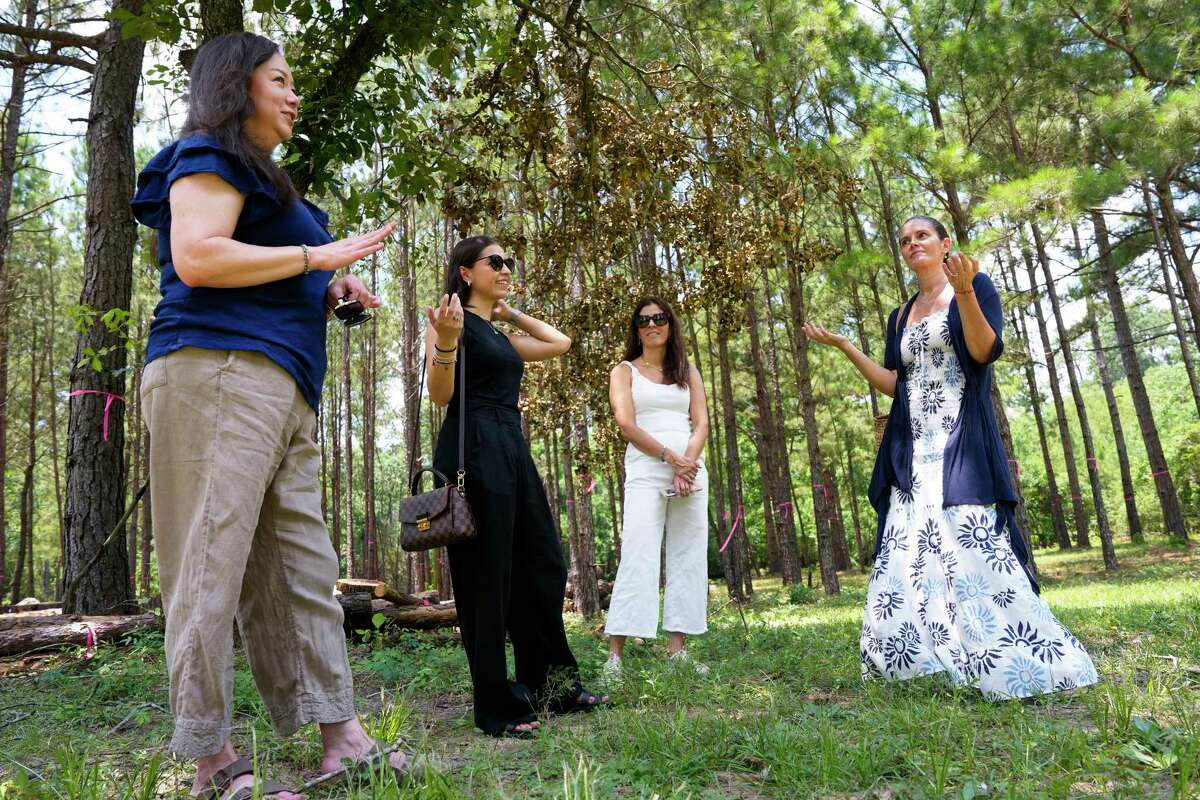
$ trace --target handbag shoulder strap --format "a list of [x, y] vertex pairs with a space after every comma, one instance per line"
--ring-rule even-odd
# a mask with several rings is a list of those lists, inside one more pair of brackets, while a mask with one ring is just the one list
[[[459, 340], [457, 387], [459, 391], [459, 416], [457, 480], [460, 491], [464, 487], [465, 477], [465, 414], [466, 396], [465, 373], [465, 326]], [[409, 462], [410, 466], [409, 483], [417, 472], [417, 444], [420, 439], [421, 418], [420, 401], [425, 385], [426, 372], [429, 356], [423, 353], [421, 370], [417, 391], [416, 421], [413, 427], [413, 434], [409, 449], [410, 457]]]

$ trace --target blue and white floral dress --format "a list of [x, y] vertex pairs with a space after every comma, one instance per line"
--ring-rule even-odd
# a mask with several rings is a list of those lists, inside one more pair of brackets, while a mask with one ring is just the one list
[[905, 329], [901, 343], [901, 357], [908, 371], [910, 416], [914, 444], [911, 494], [893, 487], [881, 545], [870, 580], [860, 643], [862, 676], [896, 680], [943, 673], [955, 684], [975, 686], [989, 699], [1018, 698], [1090, 685], [1098, 679], [1093, 663], [1079, 641], [1057, 620], [1043, 599], [1034, 592], [1004, 533], [996, 534], [995, 506], [963, 505], [943, 507], [943, 461], [946, 442], [957, 421], [964, 388], [964, 374], [953, 349], [947, 311], [942, 310]]

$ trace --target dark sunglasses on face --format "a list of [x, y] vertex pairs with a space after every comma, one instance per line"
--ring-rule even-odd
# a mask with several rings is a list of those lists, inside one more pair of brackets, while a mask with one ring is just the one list
[[637, 315], [636, 320], [638, 328], [647, 328], [652, 322], [657, 326], [666, 325], [669, 321], [669, 315], [663, 311], [652, 315]]
[[515, 260], [511, 257], [502, 257], [496, 253], [489, 256], [476, 259], [475, 263], [486, 260], [494, 271], [499, 272], [506, 266], [511, 271], [515, 269]]

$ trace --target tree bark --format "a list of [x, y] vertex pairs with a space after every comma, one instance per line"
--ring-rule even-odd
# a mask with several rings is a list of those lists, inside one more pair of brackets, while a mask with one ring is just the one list
[[717, 335], [722, 424], [725, 452], [723, 463], [725, 470], [725, 487], [727, 507], [726, 518], [728, 529], [721, 531], [723, 544], [729, 536], [726, 551], [728, 556], [726, 580], [731, 599], [737, 602], [746, 602], [753, 594], [751, 566], [743, 539], [747, 536], [737, 437], [736, 410], [734, 403], [731, 377], [732, 371], [728, 348], [728, 331], [734, 327], [728, 320], [719, 317]]
[[[1106, 569], [1111, 571], [1117, 568], [1112, 532], [1108, 517], [1099, 470], [1099, 463], [1086, 407], [1081, 388], [1068, 330], [1063, 319], [1059, 300], [1043, 236], [1037, 225], [1030, 222], [1030, 227], [1045, 280], [1045, 291], [1049, 298], [1059, 338], [1060, 348], [1066, 368], [1085, 451], [1088, 475]], [[1079, 541], [1079, 547], [1086, 547], [1090, 544], [1087, 540]]]
[[768, 559], [773, 569], [777, 569], [785, 585], [800, 581], [800, 566], [796, 557], [795, 532], [791, 506], [791, 491], [782, 421], [773, 402], [773, 365], [766, 364], [763, 345], [759, 332], [760, 322], [754, 288], [748, 288], [746, 298], [753, 370], [755, 374], [755, 402], [758, 420], [756, 431], [759, 444], [757, 448], [762, 468], [762, 479], [764, 514], [768, 529], [768, 545], [774, 545], [774, 554], [769, 552]]
[[1106, 224], [1102, 213], [1093, 208], [1089, 214], [1093, 225], [1095, 238], [1099, 253], [1098, 261], [1110, 305], [1126, 376], [1145, 446], [1151, 471], [1159, 498], [1165, 527], [1170, 536], [1180, 541], [1186, 541], [1188, 536], [1176, 490], [1162, 447], [1149, 396], [1144, 383], [1141, 367], [1134, 349], [1132, 332], [1117, 278], [1116, 266], [1112, 257]]
[[791, 312], [794, 331], [793, 344], [795, 364], [805, 428], [805, 435], [812, 479], [812, 501], [817, 530], [817, 551], [823, 588], [827, 595], [841, 592], [835, 562], [835, 552], [831, 525], [833, 510], [823, 479], [827, 472], [818, 439], [819, 435], [808, 358], [808, 341], [802, 330], [806, 315], [803, 296], [803, 282], [790, 251], [787, 265]]
[[343, 327], [341, 331], [342, 381], [342, 404], [344, 415], [344, 430], [343, 451], [345, 462], [345, 469], [343, 479], [343, 521], [347, 576], [353, 577], [361, 568], [355, 556], [353, 474], [353, 412], [351, 374], [351, 353], [349, 329]]
[[1176, 335], [1197, 412], [1200, 416], [1200, 383], [1187, 335], [1187, 325], [1179, 306], [1168, 260], [1167, 247], [1163, 240], [1157, 215], [1152, 201], [1148, 182], [1143, 181], [1141, 185], [1144, 203], [1155, 241], [1155, 247], [1164, 283], [1164, 290], [1169, 302]]
[[1022, 243], [1022, 255], [1026, 264], [1032, 297], [1032, 301], [1043, 350], [1053, 398], [1059, 434], [1071, 496], [1076, 533], [1076, 543], [1081, 547], [1089, 546], [1087, 513], [1082, 501], [1082, 494], [1074, 457], [1074, 442], [1067, 418], [1057, 371], [1056, 362], [1041, 308], [1037, 287], [1037, 275], [1032, 256], [1026, 245]]
[[[1034, 364], [1029, 348], [1029, 339], [1024, 310], [1015, 307], [1010, 310], [1011, 325], [1019, 334], [1024, 347], [1023, 369], [1037, 428], [1040, 448], [1047, 482], [1047, 491], [1053, 529], [1058, 546], [1062, 549], [1070, 549], [1071, 541], [1065, 518], [1061, 496], [1049, 447], [1049, 440], [1042, 408], [1042, 395], [1038, 386]], [[1013, 272], [1011, 283], [1014, 291], [1017, 285], [1015, 266], [1010, 253], [1008, 259], [999, 259], [1002, 276], [1007, 289], [1010, 279], [1005, 268], [1006, 263], [1012, 265]], [[1013, 463], [1017, 467], [1015, 479], [1019, 480], [1019, 464]], [[1010, 451], [1010, 456], [1016, 457], [1016, 451]]]
[[[100, 312], [129, 308], [132, 284], [132, 260], [137, 231], [128, 201], [133, 193], [134, 166], [132, 130], [145, 41], [138, 38], [123, 39], [119, 19], [110, 23], [97, 57], [86, 136], [88, 170], [84, 275], [80, 304]], [[66, 568], [67, 582], [92, 557], [121, 516], [124, 493], [124, 407], [121, 401], [105, 402], [124, 394], [126, 357], [124, 338], [97, 321], [79, 335], [74, 362], [71, 390], [93, 390], [108, 394], [72, 397], [67, 451]], [[120, 538], [102, 554], [94, 569], [80, 581], [70, 613], [114, 613], [132, 604], [127, 582], [128, 558], [124, 538]], [[112, 10], [140, 14], [144, 0], [115, 0]], [[96, 353], [102, 368], [94, 372], [85, 356]], [[108, 441], [101, 438], [107, 413]]]
[[[7, 258], [12, 232], [10, 214], [14, 182], [18, 169], [20, 129], [23, 115], [28, 64], [14, 63], [11, 70], [9, 97], [4, 110], [3, 139], [0, 143], [0, 596], [7, 588], [6, 564], [7, 550], [7, 494], [3, 478], [7, 470], [7, 412], [9, 403], [8, 370], [8, 344], [10, 307]], [[36, 20], [36, 1], [27, 0], [24, 4], [24, 19], [26, 27], [34, 27]], [[28, 53], [29, 47], [25, 40], [17, 39], [16, 46], [19, 53]], [[18, 561], [22, 551], [19, 546]], [[19, 584], [19, 578], [14, 580], [14, 584]]]
[[1170, 181], [1164, 177], [1157, 180], [1155, 185], [1156, 193], [1162, 215], [1162, 224], [1170, 253], [1176, 269], [1193, 324], [1192, 334], [1197, 348], [1200, 349], [1200, 288], [1182, 237], [1180, 220], [1176, 211]]
[[1099, 333], [1099, 324], [1096, 310], [1090, 292], [1087, 296], [1088, 316], [1088, 327], [1095, 354], [1095, 359], [1107, 406], [1117, 451], [1130, 539], [1135, 542], [1144, 542], [1144, 536], [1136, 501], [1136, 492], [1133, 480], [1124, 432], [1117, 401]]
[[587, 490], [589, 475], [586, 460], [577, 463], [576, 455], [585, 453], [587, 438], [587, 428], [581, 413], [569, 417], [563, 429], [564, 443], [564, 472], [568, 509], [571, 565], [570, 574], [576, 609], [587, 619], [600, 614], [598, 583], [595, 567], [594, 527], [591, 495]]

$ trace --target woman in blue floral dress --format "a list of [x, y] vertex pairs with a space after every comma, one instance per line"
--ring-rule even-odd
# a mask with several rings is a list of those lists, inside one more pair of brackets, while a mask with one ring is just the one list
[[975, 686], [989, 699], [1018, 698], [1090, 685], [1098, 679], [1093, 663], [1079, 641], [1057, 620], [1039, 593], [1013, 513], [1015, 498], [991, 403], [992, 363], [1002, 350], [1002, 315], [998, 293], [973, 257], [951, 252], [951, 240], [939, 221], [916, 216], [900, 227], [900, 251], [917, 278], [921, 290], [889, 318], [885, 363], [881, 367], [843, 338], [811, 323], [804, 327], [809, 338], [838, 347], [877, 389], [895, 398], [869, 492], [880, 521], [860, 643], [862, 675], [895, 680], [942, 673], [957, 685]]

